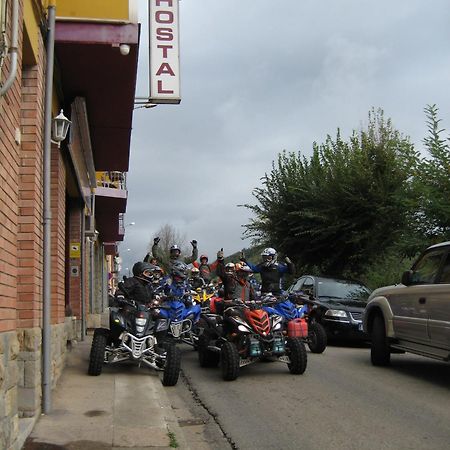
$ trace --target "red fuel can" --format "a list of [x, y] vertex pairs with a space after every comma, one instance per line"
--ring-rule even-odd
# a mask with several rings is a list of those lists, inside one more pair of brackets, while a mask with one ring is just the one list
[[288, 322], [288, 337], [300, 337], [302, 338], [307, 337], [308, 333], [308, 325], [306, 320], [302, 318], [298, 318], [300, 319], [294, 319]]

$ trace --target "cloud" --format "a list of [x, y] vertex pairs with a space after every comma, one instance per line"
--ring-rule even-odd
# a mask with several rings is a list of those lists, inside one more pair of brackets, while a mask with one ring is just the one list
[[[450, 29], [447, 24], [450, 8], [448, 0], [403, 0], [391, 1], [345, 0], [337, 1], [296, 0], [245, 2], [241, 0], [228, 0], [224, 2], [200, 2], [196, 0], [181, 0], [181, 71], [182, 101], [180, 105], [163, 105], [147, 110], [136, 110], [134, 114], [130, 167], [128, 178], [129, 196], [126, 222], [135, 221], [136, 225], [127, 232], [123, 248], [132, 248], [131, 255], [141, 258], [153, 234], [162, 224], [169, 223], [199, 242], [199, 250], [213, 256], [222, 245], [229, 254], [250, 243], [242, 240], [242, 225], [249, 221], [249, 211], [236, 205], [254, 201], [251, 193], [281, 150], [299, 151], [308, 156], [314, 141], [322, 142], [328, 133], [333, 135], [339, 126], [346, 137], [367, 120], [367, 113], [373, 107], [381, 107], [399, 130], [411, 137], [419, 148], [426, 131], [423, 109], [427, 103], [438, 103], [444, 127], [450, 127], [450, 93], [448, 89]], [[142, 28], [137, 94], [148, 93], [145, 10], [141, 10]]]

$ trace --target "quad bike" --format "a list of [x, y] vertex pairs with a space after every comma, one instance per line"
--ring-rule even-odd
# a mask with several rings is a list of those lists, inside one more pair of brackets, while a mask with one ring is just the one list
[[202, 313], [208, 313], [209, 311], [211, 298], [215, 297], [216, 293], [213, 284], [209, 284], [191, 291], [192, 300], [196, 303], [200, 305]]
[[314, 317], [309, 315], [312, 306], [310, 300], [304, 302], [303, 306], [298, 307], [285, 296], [278, 298], [269, 295], [269, 301], [263, 308], [271, 315], [276, 314], [282, 316], [284, 320], [284, 328], [288, 336], [296, 336], [304, 339], [312, 353], [323, 353], [327, 345], [327, 335], [322, 325], [314, 320]]
[[201, 306], [194, 301], [192, 301], [192, 306], [186, 306], [183, 298], [167, 297], [163, 297], [160, 301], [159, 312], [160, 322], [165, 323], [167, 327], [169, 337], [176, 342], [183, 342], [194, 347], [196, 350], [199, 331], [197, 324], [199, 320], [201, 312]]
[[267, 312], [263, 310], [261, 302], [244, 303], [240, 301], [229, 302], [223, 313], [223, 317], [217, 314], [204, 315], [208, 325], [200, 336], [198, 342], [199, 362], [201, 367], [216, 366], [220, 363], [223, 379], [227, 381], [235, 380], [238, 376], [241, 367], [251, 364], [265, 358], [271, 358], [287, 364], [290, 372], [294, 374], [302, 374], [306, 370], [307, 362], [307, 354], [303, 341], [299, 338], [291, 338], [284, 335], [282, 331], [282, 317], [277, 315], [270, 317]]
[[173, 386], [178, 382], [181, 360], [181, 352], [173, 343], [163, 342], [163, 337], [167, 331], [167, 323], [155, 318], [154, 308], [123, 297], [117, 297], [118, 307], [111, 307], [110, 314], [110, 329], [100, 328], [95, 329], [89, 359], [88, 375], [100, 376], [104, 364], [113, 364], [125, 361], [133, 361], [140, 366], [143, 364], [163, 373], [162, 384], [166, 386]]

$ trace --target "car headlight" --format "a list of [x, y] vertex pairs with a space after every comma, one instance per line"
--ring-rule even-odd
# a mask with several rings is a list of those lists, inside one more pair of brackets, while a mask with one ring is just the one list
[[342, 310], [335, 310], [331, 309], [326, 311], [325, 316], [331, 317], [348, 318], [348, 316], [346, 312]]
[[282, 326], [281, 322], [279, 322], [275, 325], [274, 325], [273, 329], [274, 331], [279, 330]]
[[145, 326], [147, 320], [144, 318], [136, 318], [136, 325], [139, 326]]
[[246, 332], [248, 331], [247, 327], [246, 327], [243, 325], [238, 325], [238, 330], [242, 332]]

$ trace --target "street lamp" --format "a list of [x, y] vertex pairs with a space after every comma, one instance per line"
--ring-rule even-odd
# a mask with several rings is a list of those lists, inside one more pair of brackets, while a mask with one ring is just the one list
[[66, 138], [71, 122], [68, 118], [64, 116], [63, 110], [61, 109], [60, 114], [53, 118], [52, 123], [52, 139], [57, 143], [59, 148], [61, 142]]

